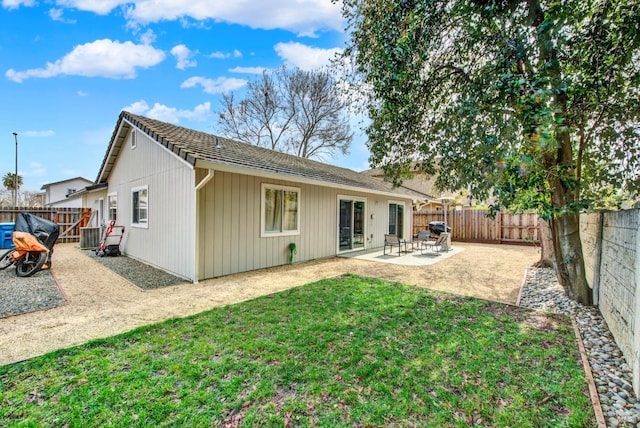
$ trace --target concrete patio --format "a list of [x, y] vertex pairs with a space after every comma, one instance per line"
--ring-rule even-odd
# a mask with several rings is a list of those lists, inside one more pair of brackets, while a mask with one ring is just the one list
[[340, 257], [357, 259], [358, 260], [378, 262], [404, 266], [429, 266], [440, 262], [456, 255], [465, 250], [464, 247], [457, 245], [452, 247], [447, 251], [436, 252], [430, 249], [422, 251], [419, 249], [408, 250], [407, 252], [402, 251], [399, 255], [397, 248], [392, 254], [388, 249], [384, 255], [383, 249], [376, 249], [365, 251], [344, 254]]

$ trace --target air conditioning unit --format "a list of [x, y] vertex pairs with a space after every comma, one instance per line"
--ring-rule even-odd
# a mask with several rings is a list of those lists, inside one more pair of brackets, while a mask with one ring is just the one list
[[94, 249], [100, 246], [100, 227], [80, 227], [80, 249]]

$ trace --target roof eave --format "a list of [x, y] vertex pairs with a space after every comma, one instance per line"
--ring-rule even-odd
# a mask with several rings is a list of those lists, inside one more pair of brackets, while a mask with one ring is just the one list
[[312, 179], [297, 175], [284, 173], [267, 171], [259, 169], [199, 159], [195, 161], [195, 167], [233, 173], [277, 180], [283, 180], [292, 181], [298, 183], [338, 189], [348, 191], [363, 192], [395, 198], [409, 199], [414, 200], [413, 196], [395, 192], [383, 191], [376, 189], [365, 187], [354, 186]]

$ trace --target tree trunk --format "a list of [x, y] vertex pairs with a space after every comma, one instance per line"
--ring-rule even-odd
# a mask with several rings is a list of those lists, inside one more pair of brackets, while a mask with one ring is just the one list
[[[551, 204], [555, 213], [566, 213], [551, 219], [551, 223], [556, 270], [559, 282], [564, 288], [568, 297], [584, 305], [593, 305], [592, 292], [587, 283], [581, 242], [579, 234], [579, 214], [567, 208], [578, 198], [579, 180], [576, 173], [570, 132], [567, 127], [559, 126], [554, 129], [556, 143], [556, 153], [548, 152], [543, 156], [543, 163], [547, 171], [547, 180], [552, 191]], [[527, 0], [532, 27], [536, 29], [537, 44], [539, 48], [539, 64], [542, 75], [547, 78], [554, 95], [551, 100], [551, 108], [554, 118], [553, 123], [560, 124], [565, 119], [571, 117], [568, 113], [568, 96], [566, 90], [559, 90], [564, 87], [562, 70], [558, 56], [558, 50], [551, 35], [551, 26], [545, 26], [545, 13], [539, 0]]]
[[551, 224], [556, 270], [559, 281], [570, 299], [587, 306], [593, 305], [593, 299], [592, 292], [588, 285], [585, 272], [584, 261], [582, 249], [582, 245], [579, 234], [579, 214], [568, 214], [551, 220]]
[[555, 269], [552, 232], [551, 231], [551, 227], [548, 222], [543, 220], [540, 218], [538, 221], [539, 238], [541, 246], [540, 260], [534, 264], [535, 267], [544, 268], [552, 267]]

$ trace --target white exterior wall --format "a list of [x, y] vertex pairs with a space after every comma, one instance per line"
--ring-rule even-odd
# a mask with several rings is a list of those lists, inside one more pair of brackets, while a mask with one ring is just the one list
[[[107, 191], [106, 188], [86, 193], [82, 195], [82, 208], [90, 208], [92, 211], [92, 220], [88, 227], [99, 227], [106, 223], [107, 199]], [[100, 209], [100, 200], [103, 199], [103, 209], [101, 213]]]
[[[117, 192], [117, 224], [125, 226], [125, 232], [121, 248], [126, 255], [181, 277], [191, 280], [195, 280], [195, 176], [193, 168], [143, 133], [137, 132], [136, 148], [131, 149], [131, 133], [123, 145], [116, 162], [108, 178], [108, 188], [105, 192], [105, 212], [107, 208], [106, 194]], [[132, 188], [148, 185], [148, 228], [132, 227]]]
[[[354, 192], [287, 181], [268, 179], [219, 171], [215, 171], [214, 176], [200, 192], [199, 217], [200, 226], [199, 257], [199, 279], [203, 279], [286, 264], [289, 256], [289, 243], [295, 242], [297, 247], [296, 262], [338, 255], [338, 195], [366, 199], [366, 248], [382, 247], [388, 224], [388, 201], [405, 202], [405, 237], [410, 238], [412, 227], [411, 199], [392, 198], [361, 192]], [[261, 183], [268, 183], [300, 188], [299, 208], [300, 212], [300, 235], [271, 237], [261, 237]]]
[[583, 248], [587, 278], [596, 294], [594, 297], [611, 333], [615, 339], [632, 371], [634, 392], [640, 395], [640, 210], [634, 209], [621, 211], [583, 214], [580, 217], [581, 228], [580, 232]]
[[94, 183], [80, 178], [74, 179], [58, 183], [52, 184], [46, 187], [46, 205], [54, 205], [57, 207], [75, 207], [79, 208], [82, 207], [82, 201], [80, 198], [67, 201], [68, 189], [75, 189], [76, 192]]

